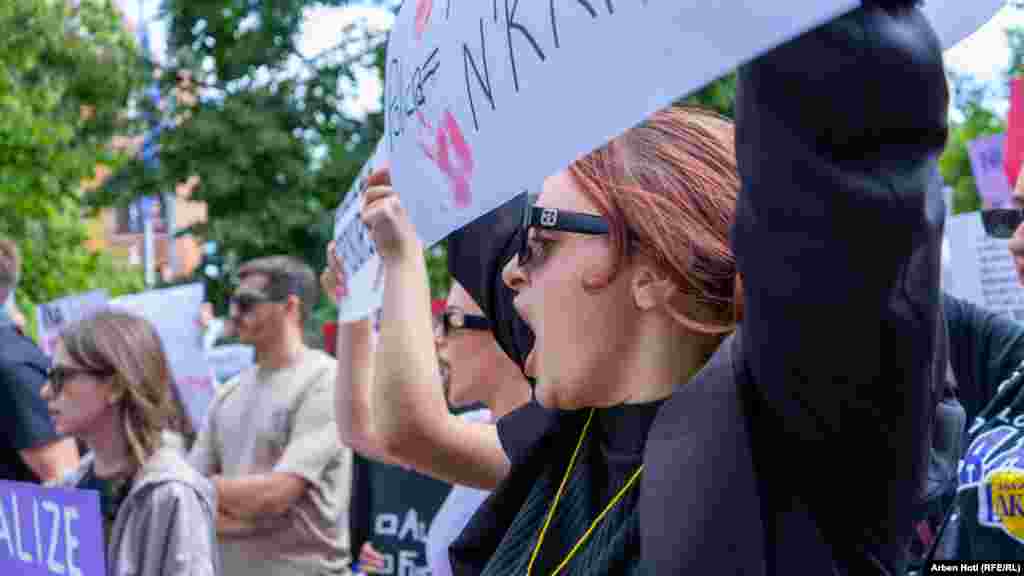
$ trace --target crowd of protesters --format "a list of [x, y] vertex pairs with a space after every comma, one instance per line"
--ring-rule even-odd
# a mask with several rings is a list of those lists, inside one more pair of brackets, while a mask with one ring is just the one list
[[[381, 259], [384, 292], [378, 333], [369, 318], [339, 326], [334, 357], [306, 345], [303, 329], [322, 288], [335, 301], [346, 297], [347, 280], [332, 244], [321, 277], [297, 258], [271, 255], [241, 265], [226, 322], [202, 310], [206, 351], [224, 333], [253, 348], [255, 364], [219, 384], [205, 421], [193, 427], [169, 369], [165, 347], [151, 323], [131, 313], [104, 310], [65, 329], [50, 360], [30, 341], [11, 299], [21, 273], [16, 243], [0, 239], [0, 418], [5, 429], [0, 479], [99, 492], [109, 575], [327, 576], [385, 568], [371, 541], [354, 555], [349, 531], [354, 454], [416, 471], [454, 485], [427, 532], [428, 563], [431, 574], [902, 574], [925, 570], [930, 559], [1024, 560], [1011, 483], [1024, 481], [1024, 357], [1024, 325], [942, 292], [939, 255], [945, 217], [935, 161], [947, 138], [948, 95], [941, 53], [929, 23], [907, 3], [869, 3], [740, 68], [736, 123], [690, 104], [667, 107], [449, 238], [449, 268], [455, 281], [442, 308], [432, 309], [423, 248], [385, 169], [367, 178], [361, 214]], [[985, 213], [986, 232], [1008, 239], [1019, 269], [1024, 270], [1024, 185], [1014, 192], [1020, 207]]]

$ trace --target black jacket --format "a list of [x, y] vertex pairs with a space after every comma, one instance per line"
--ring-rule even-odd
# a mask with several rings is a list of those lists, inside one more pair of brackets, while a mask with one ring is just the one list
[[0, 432], [0, 479], [24, 482], [39, 482], [38, 478], [25, 464], [19, 455], [19, 451], [51, 443], [59, 439], [50, 420], [46, 404], [39, 395], [45, 382], [49, 361], [33, 342], [19, 333], [13, 325], [0, 326]]

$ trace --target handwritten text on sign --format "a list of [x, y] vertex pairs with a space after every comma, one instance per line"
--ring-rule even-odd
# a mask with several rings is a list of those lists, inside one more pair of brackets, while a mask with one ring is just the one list
[[0, 481], [0, 574], [32, 576], [104, 576], [104, 534], [97, 493], [59, 488], [43, 488], [37, 485]]
[[[653, 0], [583, 0], [446, 2], [424, 0], [404, 2], [388, 42], [385, 96], [386, 125], [393, 180], [422, 240], [429, 245], [527, 189], [537, 189], [543, 180], [665, 106], [775, 46], [860, 5], [857, 0], [792, 0], [786, 3], [740, 0], [724, 3]], [[1004, 3], [1000, 0], [970, 2], [930, 1], [923, 6], [945, 47], [953, 44], [986, 20]]]
[[362, 169], [336, 213], [334, 234], [335, 250], [342, 264], [347, 282], [347, 296], [339, 301], [339, 321], [344, 323], [364, 318], [381, 305], [383, 284], [379, 281], [380, 261], [369, 232], [360, 217], [364, 189], [367, 177], [375, 170], [385, 166], [387, 156], [383, 139], [377, 146], [374, 154]]
[[1024, 288], [1020, 287], [1011, 255], [1007, 249], [1008, 240], [990, 238], [985, 234], [979, 212], [955, 215], [947, 220], [946, 231], [949, 241], [952, 285], [943, 289], [954, 295], [984, 308], [1008, 315], [1019, 321], [1024, 321]]

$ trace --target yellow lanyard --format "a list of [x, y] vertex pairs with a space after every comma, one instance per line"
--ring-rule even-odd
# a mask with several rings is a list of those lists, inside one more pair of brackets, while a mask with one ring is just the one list
[[[527, 576], [531, 576], [535, 562], [538, 556], [546, 534], [565, 488], [574, 467], [576, 460], [593, 418], [595, 410], [591, 409], [576, 446], [564, 476], [558, 489], [539, 536], [528, 566]], [[642, 463], [620, 490], [615, 495], [604, 509], [591, 524], [585, 532], [577, 541], [568, 554], [550, 575], [555, 576], [567, 565], [580, 549], [596, 527], [636, 482], [643, 468]]]

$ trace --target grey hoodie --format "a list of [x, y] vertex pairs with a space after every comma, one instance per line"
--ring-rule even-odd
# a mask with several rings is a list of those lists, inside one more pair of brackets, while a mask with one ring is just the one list
[[[221, 573], [215, 525], [216, 497], [212, 484], [192, 469], [185, 460], [183, 442], [177, 434], [165, 433], [163, 446], [147, 461], [132, 482], [132, 486], [117, 512], [107, 545], [107, 576], [216, 576]], [[84, 457], [78, 469], [65, 477], [58, 486], [75, 487], [93, 465], [92, 453]]]

